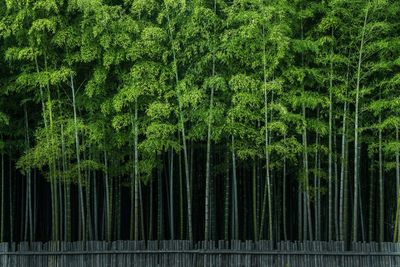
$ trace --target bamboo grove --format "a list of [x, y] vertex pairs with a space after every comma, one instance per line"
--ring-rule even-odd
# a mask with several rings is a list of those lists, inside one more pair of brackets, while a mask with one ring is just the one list
[[215, 240], [221, 239], [292, 240], [397, 241], [400, 236], [400, 90], [400, 1], [391, 0], [81, 0], [0, 0], [0, 241], [39, 240], [133, 240], [170, 239]]

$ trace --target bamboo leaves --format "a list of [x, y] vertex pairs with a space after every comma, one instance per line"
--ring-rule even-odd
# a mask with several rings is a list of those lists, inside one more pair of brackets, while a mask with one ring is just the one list
[[[68, 1], [40, 0], [36, 1], [0, 1], [0, 151], [2, 155], [1, 219], [10, 215], [10, 221], [1, 221], [0, 239], [6, 240], [9, 226], [13, 239], [85, 240], [90, 239], [168, 239], [215, 240], [219, 239], [326, 240], [356, 241], [366, 239], [382, 241], [400, 238], [400, 212], [399, 77], [398, 2], [385, 0], [355, 1], [346, 0], [320, 1], [251, 0], [215, 1], [74, 0]], [[43, 216], [43, 227], [38, 225], [38, 216]]]

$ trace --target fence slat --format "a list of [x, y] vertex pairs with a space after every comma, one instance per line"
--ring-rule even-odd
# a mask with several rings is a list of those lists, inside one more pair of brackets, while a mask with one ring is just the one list
[[297, 266], [301, 267], [310, 266], [363, 266], [367, 267], [388, 266], [400, 266], [400, 244], [394, 243], [357, 242], [350, 244], [351, 250], [345, 251], [345, 242], [328, 242], [314, 241], [294, 242], [284, 241], [276, 243], [264, 240], [256, 241], [242, 241], [238, 240], [226, 241], [204, 241], [196, 243], [184, 240], [169, 240], [167, 241], [115, 241], [111, 242], [99, 241], [75, 242], [49, 242], [43, 243], [37, 242], [29, 243], [25, 242], [17, 243], [0, 243], [0, 267], [23, 267], [74, 266], [82, 267], [86, 266], [101, 267], [112, 266], [177, 267], [186, 266], [197, 267], [220, 266], [248, 267], [259, 266]]

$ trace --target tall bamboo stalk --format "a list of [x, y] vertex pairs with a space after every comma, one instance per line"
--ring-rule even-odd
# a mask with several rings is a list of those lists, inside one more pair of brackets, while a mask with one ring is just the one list
[[81, 216], [82, 234], [82, 240], [86, 240], [86, 222], [84, 202], [82, 184], [83, 183], [81, 175], [80, 154], [80, 146], [78, 134], [77, 120], [76, 101], [75, 96], [76, 92], [74, 84], [74, 80], [72, 74], [70, 76], [70, 85], [72, 93], [73, 109], [74, 123], [74, 127], [75, 145], [77, 165], [78, 187], [80, 203], [80, 208], [79, 206]]
[[369, 219], [368, 226], [369, 228], [368, 239], [371, 243], [373, 241], [374, 231], [374, 193], [375, 189], [374, 182], [374, 170], [373, 163], [374, 165], [373, 158], [374, 157], [371, 157], [370, 170], [370, 184], [369, 203]]
[[229, 155], [229, 151], [227, 148], [226, 157], [226, 169], [224, 177], [225, 177], [224, 182], [225, 182], [224, 187], [224, 192], [225, 190], [224, 197], [224, 239], [227, 240], [229, 239], [229, 213], [230, 193], [230, 174], [229, 176], [230, 172], [229, 173], [230, 167], [230, 163], [229, 159], [230, 159]]
[[[396, 208], [395, 222], [394, 235], [394, 242], [397, 242], [400, 238], [400, 233], [399, 229], [400, 217], [399, 219], [400, 213], [400, 156], [399, 149], [396, 149], [396, 197], [397, 201]], [[396, 142], [398, 143], [400, 139], [399, 136], [399, 128], [396, 124]]]
[[4, 151], [1, 151], [1, 215], [0, 232], [0, 242], [4, 242], [4, 227], [5, 227], [4, 223], [5, 221], [3, 220], [5, 212], [4, 211], [5, 205], [4, 200], [5, 202], [5, 196], [4, 198], [5, 190], [4, 188], [5, 184], [5, 178], [4, 159]]
[[[14, 242], [14, 224], [13, 195], [11, 192], [13, 192], [12, 173], [12, 158], [11, 147], [10, 145], [9, 152], [9, 228], [10, 242]], [[33, 231], [35, 232], [35, 227], [36, 220], [34, 217], [33, 222]], [[33, 211], [35, 216], [36, 212], [36, 203], [34, 200], [34, 207]], [[35, 174], [34, 177], [34, 189], [36, 184]], [[34, 233], [33, 232], [33, 237], [35, 237], [35, 233]], [[36, 174], [36, 172], [33, 173]], [[34, 192], [36, 192], [35, 189]], [[0, 231], [1, 233], [1, 228]]]
[[[319, 135], [317, 131], [316, 135], [315, 144], [314, 167], [314, 170], [315, 168], [313, 183], [315, 194], [313, 195], [317, 196], [317, 191], [321, 190], [318, 186], [317, 180], [321, 179], [317, 176], [319, 176], [318, 170], [319, 154], [318, 152], [319, 148]], [[315, 196], [314, 205], [314, 215], [315, 233], [317, 240], [321, 232], [320, 231], [319, 218], [318, 216], [319, 212], [318, 208], [319, 208], [317, 199]], [[319, 121], [319, 108], [317, 111], [317, 118]]]
[[105, 230], [105, 234], [107, 242], [112, 240], [112, 193], [110, 189], [110, 183], [112, 186], [112, 181], [110, 181], [108, 167], [108, 158], [106, 150], [104, 148], [103, 154], [104, 152], [104, 164], [105, 168], [104, 177], [105, 196], [105, 226], [106, 224]]
[[[384, 190], [383, 169], [383, 164], [382, 143], [382, 130], [380, 126], [378, 131], [379, 147], [379, 197], [379, 237], [378, 241], [383, 243], [384, 239]], [[379, 124], [383, 123], [382, 122], [382, 116], [380, 112], [379, 117]]]
[[170, 213], [170, 217], [169, 215], [170, 221], [170, 231], [171, 239], [173, 240], [175, 239], [175, 235], [174, 212], [174, 166], [174, 154], [173, 149], [170, 149], [169, 158], [169, 197]]
[[[283, 183], [282, 190], [283, 188], [282, 197], [282, 209], [283, 219], [282, 219], [284, 239], [286, 241], [288, 238], [287, 229], [286, 204], [286, 187], [287, 187], [286, 183], [287, 179], [286, 168], [286, 157], [284, 157], [283, 160]], [[284, 140], [286, 140], [286, 132], [284, 135]]]
[[345, 100], [343, 110], [342, 130], [341, 151], [341, 160], [340, 181], [340, 193], [339, 202], [340, 200], [339, 207], [339, 223], [340, 241], [344, 241], [345, 237], [344, 230], [345, 225], [344, 214], [344, 200], [345, 196], [344, 192], [345, 176], [345, 166], [347, 162], [346, 159], [346, 151], [345, 153], [346, 145], [346, 119], [347, 107], [347, 103]]
[[353, 215], [352, 238], [353, 242], [357, 242], [358, 232], [358, 201], [359, 195], [358, 197], [359, 191], [358, 185], [359, 175], [359, 157], [360, 159], [359, 150], [359, 104], [360, 86], [361, 76], [362, 58], [364, 50], [364, 40], [367, 23], [369, 8], [367, 7], [364, 18], [364, 23], [362, 29], [361, 39], [360, 43], [358, 60], [357, 69], [356, 88], [355, 111], [354, 141], [354, 188], [353, 211]]
[[231, 137], [232, 149], [231, 147], [232, 165], [232, 222], [231, 231], [232, 231], [231, 238], [236, 241], [239, 237], [239, 231], [238, 200], [237, 185], [236, 164], [235, 143], [235, 139], [233, 135]]
[[[25, 240], [28, 240], [27, 237], [28, 230], [29, 232], [29, 241], [32, 242], [33, 240], [33, 226], [32, 211], [31, 182], [32, 184], [31, 177], [31, 169], [29, 168], [27, 172], [27, 181], [26, 185], [27, 187], [26, 191], [27, 195], [26, 202], [26, 215], [27, 213], [25, 225], [26, 229], [25, 231], [26, 237], [25, 235]], [[29, 127], [28, 120], [28, 114], [26, 104], [24, 104], [25, 124], [26, 144], [26, 148], [29, 149], [30, 147]], [[29, 224], [29, 230], [28, 229], [27, 230]]]
[[266, 61], [266, 44], [264, 39], [265, 37], [265, 30], [263, 25], [262, 35], [263, 33], [263, 81], [264, 103], [264, 117], [265, 137], [264, 135], [265, 141], [264, 145], [265, 153], [265, 161], [266, 177], [264, 191], [264, 195], [262, 207], [261, 221], [260, 226], [259, 235], [259, 239], [263, 239], [264, 219], [265, 221], [266, 211], [265, 213], [267, 202], [268, 204], [268, 239], [273, 241], [273, 231], [272, 210], [272, 206], [271, 185], [269, 165], [270, 164], [269, 155], [269, 137], [268, 132], [269, 134], [268, 123], [268, 107], [267, 84]]
[[[210, 219], [210, 204], [209, 206], [210, 200], [210, 168], [211, 146], [211, 132], [213, 116], [214, 96], [214, 87], [212, 87], [211, 90], [209, 108], [208, 125], [207, 136], [207, 140], [206, 163], [206, 181], [205, 204], [205, 229], [204, 236], [205, 240], [208, 240], [210, 236], [209, 237]], [[213, 54], [212, 75], [213, 77], [215, 74], [215, 57]]]
[[[330, 63], [330, 67], [329, 90], [329, 127], [328, 156], [328, 241], [332, 241], [332, 134], [333, 112], [333, 95], [332, 91], [333, 83], [333, 64], [332, 59], [331, 59]], [[331, 47], [331, 58], [333, 57], [333, 47]], [[332, 27], [331, 34], [332, 40], [333, 38], [333, 29]]]
[[188, 230], [189, 240], [193, 240], [192, 215], [191, 191], [190, 175], [189, 170], [188, 154], [186, 132], [184, 120], [182, 102], [181, 97], [178, 86], [179, 85], [178, 64], [176, 57], [175, 47], [174, 46], [172, 29], [169, 16], [167, 12], [167, 16], [169, 31], [169, 35], [172, 48], [174, 70], [175, 74], [176, 90], [179, 112], [179, 121], [180, 129], [182, 137], [183, 150], [184, 154], [184, 164], [186, 180], [187, 202], [187, 208]]

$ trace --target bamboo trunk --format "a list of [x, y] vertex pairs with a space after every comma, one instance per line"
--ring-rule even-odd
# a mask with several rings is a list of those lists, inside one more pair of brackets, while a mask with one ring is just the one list
[[239, 234], [238, 207], [238, 202], [237, 185], [236, 164], [235, 145], [235, 141], [234, 136], [231, 136], [232, 147], [231, 151], [232, 159], [232, 207], [232, 224], [231, 228], [232, 232], [231, 237], [233, 240], [237, 240], [239, 238]]
[[77, 113], [76, 109], [75, 92], [74, 79], [73, 81], [72, 73], [70, 76], [70, 82], [72, 94], [73, 107], [74, 121], [74, 126], [75, 144], [76, 154], [78, 177], [78, 189], [79, 193], [80, 205], [79, 210], [80, 208], [81, 224], [82, 236], [82, 240], [86, 241], [86, 222], [83, 192], [82, 186], [82, 182], [80, 160], [80, 147], [78, 134], [77, 121]]
[[173, 160], [174, 158], [174, 154], [173, 149], [171, 149], [169, 155], [170, 155], [169, 160], [169, 192], [170, 192], [169, 196], [170, 214], [169, 219], [170, 217], [170, 230], [171, 240], [174, 240], [175, 238], [174, 211], [174, 187], [173, 189], [174, 181], [173, 183], [174, 175], [173, 177], [174, 164]]
[[229, 156], [229, 152], [227, 149], [226, 162], [226, 169], [225, 180], [225, 184], [224, 191], [225, 189], [224, 200], [224, 240], [228, 240], [229, 238], [229, 213], [230, 193], [230, 186], [229, 171], [230, 167]]
[[[211, 135], [212, 119], [213, 121], [212, 114], [213, 110], [214, 92], [214, 87], [212, 87], [211, 90], [210, 100], [209, 107], [208, 130], [207, 131], [207, 140], [206, 163], [206, 181], [205, 204], [205, 227], [204, 238], [205, 240], [209, 240], [210, 236], [209, 237], [210, 219], [210, 204], [209, 206], [210, 200], [210, 168], [211, 146]], [[213, 74], [212, 74], [214, 77], [215, 67], [215, 57], [213, 57]]]
[[359, 195], [358, 197], [359, 190], [358, 186], [359, 174], [359, 156], [360, 158], [359, 151], [358, 135], [359, 127], [359, 98], [360, 90], [361, 72], [362, 60], [364, 41], [365, 30], [367, 23], [368, 13], [369, 9], [367, 8], [365, 13], [364, 22], [362, 30], [361, 40], [360, 44], [358, 61], [357, 74], [356, 88], [355, 111], [355, 115], [354, 138], [354, 189], [353, 212], [353, 216], [352, 237], [352, 241], [356, 242], [358, 238], [358, 201]]
[[106, 205], [105, 212], [105, 226], [106, 224], [105, 231], [106, 240], [111, 242], [112, 236], [112, 203], [111, 198], [112, 200], [112, 194], [110, 188], [110, 183], [112, 186], [112, 181], [108, 181], [110, 180], [108, 174], [108, 162], [107, 153], [104, 149], [104, 158], [105, 172], [104, 176], [105, 196], [105, 207]]
[[[175, 92], [177, 93], [177, 97], [179, 112], [179, 121], [180, 129], [182, 137], [183, 150], [184, 154], [184, 164], [186, 180], [187, 205], [188, 230], [189, 240], [193, 240], [192, 221], [192, 214], [191, 191], [191, 186], [188, 157], [188, 151], [187, 146], [186, 133], [184, 121], [183, 110], [179, 89]], [[174, 66], [176, 87], [179, 83], [178, 66], [175, 53], [175, 48], [172, 44], [172, 50]], [[171, 44], [173, 40], [171, 25], [169, 25], [169, 35]], [[167, 14], [168, 25], [170, 23], [169, 14]]]
[[[318, 161], [319, 155], [318, 151], [319, 141], [319, 135], [320, 134], [316, 133], [316, 137], [315, 142], [316, 146], [314, 160], [314, 169], [315, 167], [314, 175], [314, 179], [313, 183], [315, 194], [315, 196], [317, 196], [316, 191], [318, 191], [321, 189], [318, 187], [318, 183], [317, 180], [319, 180], [318, 173]], [[320, 230], [319, 219], [318, 215], [319, 213], [318, 207], [318, 203], [315, 198], [314, 203], [314, 212], [315, 234], [317, 239], [318, 239]], [[319, 120], [319, 109], [317, 112], [317, 117]]]
[[[263, 80], [264, 102], [264, 111], [265, 141], [264, 150], [265, 148], [265, 159], [266, 179], [264, 189], [262, 209], [261, 220], [259, 234], [259, 239], [262, 239], [263, 237], [264, 222], [266, 214], [266, 206], [268, 202], [268, 239], [273, 241], [273, 232], [272, 209], [272, 205], [271, 186], [269, 164], [269, 141], [270, 141], [268, 133], [269, 129], [268, 128], [268, 103], [267, 88], [266, 84], [267, 80], [266, 65], [266, 45], [264, 40], [263, 45]], [[265, 36], [265, 30], [263, 25], [262, 35], [263, 33], [263, 40]]]
[[[29, 242], [33, 242], [33, 228], [32, 211], [31, 182], [32, 184], [31, 177], [31, 170], [29, 167], [27, 174], [27, 178], [26, 191], [27, 195], [26, 202], [26, 217], [25, 228], [26, 226], [25, 233], [25, 240], [28, 240], [27, 235], [29, 231]], [[26, 139], [26, 150], [30, 149], [29, 127], [28, 120], [28, 114], [26, 106], [26, 104], [24, 104], [25, 121]], [[29, 230], [28, 229], [28, 224], [29, 226]]]
[[[14, 240], [14, 225], [13, 206], [13, 194], [10, 193], [13, 192], [12, 179], [12, 164], [11, 160], [12, 156], [11, 153], [11, 149], [10, 147], [9, 158], [9, 220], [9, 234], [10, 242], [13, 242]], [[36, 220], [34, 219], [33, 222], [34, 224], [33, 228], [33, 232], [35, 229], [35, 224]], [[35, 205], [34, 206], [34, 214], [36, 214], [36, 205]], [[34, 178], [34, 187], [36, 183], [35, 175]], [[33, 237], [35, 237], [35, 234], [33, 234]], [[35, 203], [35, 201], [34, 200], [34, 205]], [[1, 233], [1, 228], [0, 231]]]
[[258, 223], [257, 204], [257, 182], [256, 165], [256, 161], [253, 161], [253, 174], [252, 193], [252, 200], [253, 222], [254, 240], [258, 241]]
[[[399, 149], [397, 149], [396, 152], [396, 197], [397, 201], [396, 208], [395, 222], [394, 235], [393, 239], [395, 243], [396, 242], [400, 239], [400, 233], [399, 229], [400, 217], [399, 219], [400, 213], [400, 156]], [[400, 138], [399, 137], [399, 128], [400, 127], [396, 126], [396, 142], [398, 143]]]
[[[332, 124], [333, 102], [332, 92], [333, 80], [333, 66], [332, 61], [330, 65], [330, 70], [329, 93], [329, 139], [328, 150], [329, 148], [328, 155], [328, 241], [332, 241]], [[333, 48], [331, 53], [332, 55], [333, 53]], [[333, 31], [332, 33], [332, 38], [333, 36]]]
[[3, 220], [5, 212], [4, 211], [5, 204], [4, 203], [5, 198], [4, 196], [5, 192], [4, 188], [5, 184], [5, 179], [4, 160], [4, 153], [2, 150], [1, 155], [1, 216], [0, 233], [0, 242], [4, 242], [4, 220]]
[[[287, 178], [286, 175], [286, 158], [284, 158], [283, 161], [283, 183], [282, 190], [283, 188], [282, 197], [282, 204], [283, 226], [284, 241], [287, 241], [288, 237], [287, 231], [287, 227], [286, 208], [286, 185]], [[284, 141], [286, 138], [286, 134], [284, 134]]]
[[[384, 189], [383, 170], [383, 165], [382, 144], [382, 130], [383, 129], [379, 128], [379, 178], [379, 237], [378, 241], [383, 243], [384, 239]], [[379, 124], [383, 123], [382, 122], [382, 117], [380, 113], [379, 118]]]
[[343, 241], [345, 240], [344, 227], [345, 223], [344, 216], [344, 200], [345, 194], [344, 196], [345, 170], [345, 164], [347, 163], [345, 155], [346, 143], [346, 119], [347, 107], [347, 103], [345, 100], [343, 111], [342, 131], [341, 152], [341, 161], [340, 182], [340, 193], [339, 202], [340, 200], [339, 207], [339, 224], [340, 240]]
[[368, 238], [369, 242], [372, 242], [374, 239], [374, 211], [373, 213], [374, 207], [374, 189], [375, 191], [374, 182], [374, 174], [373, 161], [373, 157], [371, 157], [370, 170], [370, 184], [369, 203], [369, 224], [368, 222], [369, 229]]

